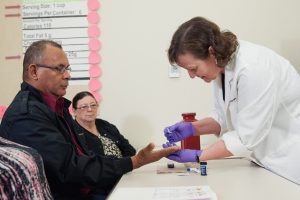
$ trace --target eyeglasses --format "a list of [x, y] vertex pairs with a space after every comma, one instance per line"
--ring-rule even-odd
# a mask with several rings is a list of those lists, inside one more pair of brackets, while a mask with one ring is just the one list
[[65, 67], [64, 65], [54, 66], [50, 66], [42, 64], [36, 64], [38, 67], [47, 68], [57, 72], [61, 74], [63, 74], [67, 71], [69, 74], [71, 71], [71, 67], [69, 66]]
[[88, 109], [95, 110], [98, 108], [98, 104], [92, 104], [88, 105], [83, 105], [79, 107], [76, 108], [82, 110], [87, 111]]

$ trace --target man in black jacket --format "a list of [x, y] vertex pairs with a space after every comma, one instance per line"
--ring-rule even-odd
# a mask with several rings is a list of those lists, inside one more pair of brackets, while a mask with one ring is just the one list
[[134, 156], [117, 159], [113, 159], [96, 155], [88, 151], [85, 144], [84, 135], [75, 131], [76, 125], [68, 111], [71, 102], [64, 98], [70, 77], [70, 66], [66, 55], [59, 44], [55, 42], [46, 40], [42, 40], [33, 43], [27, 50], [24, 56], [23, 67], [23, 82], [21, 85], [21, 90], [16, 96], [11, 104], [8, 108], [2, 120], [0, 135], [10, 140], [36, 149], [42, 156], [44, 163], [46, 175], [55, 199], [93, 199], [94, 191], [99, 191], [99, 188], [103, 188], [103, 197], [107, 196], [105, 189], [111, 187], [125, 173], [149, 163], [156, 161], [178, 150], [178, 146], [159, 150], [154, 150], [154, 145], [151, 143]]

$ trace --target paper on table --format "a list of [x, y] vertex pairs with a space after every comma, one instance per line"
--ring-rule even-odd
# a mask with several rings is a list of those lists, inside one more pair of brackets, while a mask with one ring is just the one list
[[118, 188], [112, 195], [109, 199], [110, 200], [126, 199], [137, 200], [143, 199], [144, 200], [217, 200], [217, 197], [215, 193], [211, 190], [209, 186], [180, 186], [176, 187], [150, 187], [128, 188]]

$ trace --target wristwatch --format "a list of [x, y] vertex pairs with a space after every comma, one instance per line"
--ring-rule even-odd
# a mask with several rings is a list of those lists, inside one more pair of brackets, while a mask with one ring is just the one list
[[196, 155], [196, 160], [199, 164], [200, 162], [200, 160], [198, 155]]

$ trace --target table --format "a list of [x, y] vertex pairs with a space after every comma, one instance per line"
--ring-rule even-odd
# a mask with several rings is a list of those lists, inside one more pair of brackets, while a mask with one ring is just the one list
[[[207, 176], [201, 176], [200, 174], [190, 173], [190, 175], [184, 176], [177, 173], [161, 174], [157, 174], [156, 170], [158, 166], [167, 166], [167, 160], [163, 159], [159, 162], [149, 164], [124, 175], [111, 193], [108, 198], [110, 200], [115, 200], [116, 192], [119, 188], [133, 188], [152, 187], [175, 186], [184, 186], [207, 185], [217, 194], [218, 200], [295, 200], [300, 200], [300, 186], [285, 179], [265, 169], [260, 167], [248, 160], [239, 158], [235, 159], [225, 159], [208, 161], [207, 168]], [[135, 198], [133, 194], [129, 194], [122, 199], [124, 199], [143, 199], [143, 197], [136, 196]], [[183, 164], [176, 163], [175, 167], [184, 168]]]

